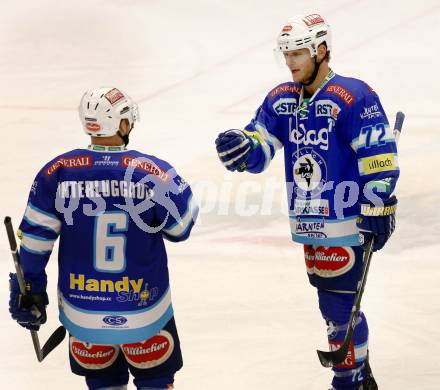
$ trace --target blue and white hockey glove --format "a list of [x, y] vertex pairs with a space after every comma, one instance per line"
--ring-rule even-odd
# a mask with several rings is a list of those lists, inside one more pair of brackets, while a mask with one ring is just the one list
[[232, 129], [219, 134], [215, 142], [218, 155], [221, 161], [226, 168], [231, 171], [236, 171], [243, 172], [247, 167], [246, 163], [254, 147], [254, 143], [253, 139], [241, 130]]
[[384, 200], [384, 206], [380, 207], [376, 207], [371, 202], [363, 203], [361, 201], [361, 214], [356, 222], [359, 229], [359, 238], [361, 246], [365, 249], [366, 245], [374, 235], [375, 240], [373, 247], [373, 251], [381, 250], [395, 229], [395, 213], [397, 205], [397, 200], [395, 196], [391, 196], [388, 200]]
[[30, 330], [39, 330], [40, 325], [45, 323], [47, 319], [46, 310], [46, 306], [49, 303], [46, 291], [46, 281], [44, 280], [32, 282], [26, 281], [26, 295], [21, 294], [16, 273], [10, 273], [9, 276], [10, 291], [9, 310], [13, 319], [17, 321], [22, 326]]

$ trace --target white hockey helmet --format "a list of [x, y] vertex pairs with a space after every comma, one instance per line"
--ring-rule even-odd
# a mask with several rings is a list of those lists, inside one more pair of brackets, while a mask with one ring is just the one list
[[285, 52], [306, 48], [309, 50], [311, 57], [317, 56], [317, 47], [325, 41], [327, 48], [330, 52], [332, 47], [330, 26], [325, 21], [319, 14], [311, 14], [304, 16], [295, 16], [288, 19], [277, 38], [277, 46], [275, 51], [280, 52]]
[[115, 135], [119, 129], [121, 119], [128, 119], [130, 129], [139, 118], [137, 104], [127, 95], [118, 89], [113, 87], [102, 87], [89, 90], [84, 94], [81, 100], [79, 108], [79, 116], [85, 132], [90, 136], [107, 137]]

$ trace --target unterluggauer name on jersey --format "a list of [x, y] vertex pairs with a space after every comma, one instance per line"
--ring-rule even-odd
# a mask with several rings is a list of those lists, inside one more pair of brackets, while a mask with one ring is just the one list
[[63, 181], [58, 184], [57, 196], [63, 199], [70, 198], [75, 198], [73, 199], [104, 197], [102, 198], [115, 197], [120, 197], [143, 200], [144, 199], [150, 199], [153, 195], [153, 190], [143, 183], [137, 183], [129, 181], [109, 180], [99, 180], [89, 181]]

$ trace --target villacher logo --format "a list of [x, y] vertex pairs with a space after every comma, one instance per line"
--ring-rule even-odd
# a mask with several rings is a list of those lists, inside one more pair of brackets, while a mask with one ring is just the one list
[[69, 340], [69, 345], [71, 354], [77, 363], [81, 366], [87, 369], [102, 369], [110, 366], [116, 359], [120, 351], [118, 346], [86, 344], [71, 336]]
[[174, 341], [172, 336], [167, 330], [161, 330], [159, 333], [149, 339], [142, 342], [133, 343], [129, 344], [125, 344], [122, 346], [122, 350], [128, 362], [135, 367], [142, 369], [150, 368], [158, 366], [166, 361], [171, 355], [174, 349]]

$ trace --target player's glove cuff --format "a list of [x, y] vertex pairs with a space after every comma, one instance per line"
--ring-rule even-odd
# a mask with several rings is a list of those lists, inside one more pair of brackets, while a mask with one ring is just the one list
[[361, 215], [366, 216], [372, 217], [389, 216], [395, 214], [397, 207], [397, 200], [394, 195], [388, 199], [383, 201], [383, 206], [376, 206], [370, 202], [367, 203], [361, 202]]
[[373, 236], [375, 237], [373, 248], [373, 252], [381, 249], [395, 230], [395, 213], [397, 205], [397, 200], [395, 196], [383, 201], [383, 206], [376, 206], [369, 202], [361, 202], [361, 214], [356, 222], [359, 229], [359, 240], [360, 244], [364, 249]]

